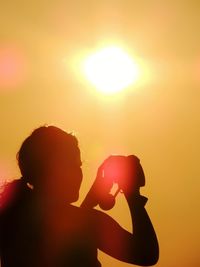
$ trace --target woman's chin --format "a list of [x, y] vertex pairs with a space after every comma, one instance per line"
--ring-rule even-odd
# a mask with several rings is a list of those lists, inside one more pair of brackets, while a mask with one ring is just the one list
[[79, 197], [79, 193], [75, 194], [70, 198], [70, 203], [74, 203], [74, 202], [78, 201]]

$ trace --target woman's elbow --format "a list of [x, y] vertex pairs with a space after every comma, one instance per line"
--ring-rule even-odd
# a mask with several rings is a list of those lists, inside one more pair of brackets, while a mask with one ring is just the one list
[[150, 257], [152, 258], [145, 258], [139, 259], [136, 261], [131, 262], [131, 264], [134, 264], [140, 266], [151, 266], [155, 265], [158, 261], [158, 256], [157, 258], [155, 257], [156, 258]]
[[158, 262], [159, 256], [155, 256], [153, 257], [152, 257], [145, 259], [142, 265], [140, 266], [152, 266], [156, 264]]
[[146, 243], [141, 249], [139, 255], [140, 253], [141, 262], [140, 266], [152, 266], [156, 264], [158, 262], [159, 258], [159, 245], [157, 241], [155, 242], [147, 245]]
[[132, 264], [135, 264], [141, 266], [152, 266], [156, 264], [158, 262], [159, 258], [159, 250], [154, 251], [150, 250], [152, 251], [149, 251], [145, 253], [144, 250], [141, 254], [141, 251], [139, 252], [135, 258], [135, 262], [132, 262]]
[[155, 252], [157, 253], [153, 253], [149, 255], [143, 255], [143, 257], [141, 257], [140, 264], [138, 265], [143, 266], [152, 266], [156, 264], [158, 262], [159, 258], [159, 252]]

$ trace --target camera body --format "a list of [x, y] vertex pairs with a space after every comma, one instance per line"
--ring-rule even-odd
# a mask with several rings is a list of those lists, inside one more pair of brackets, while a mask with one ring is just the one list
[[[83, 207], [93, 207], [99, 205], [102, 209], [107, 210], [111, 209], [115, 204], [115, 199], [117, 195], [120, 191], [126, 193], [124, 192], [132, 191], [136, 188], [138, 188], [145, 185], [144, 173], [139, 160], [136, 156], [132, 155], [126, 156], [116, 155], [112, 155], [107, 158], [99, 168], [96, 179], [82, 204]], [[116, 183], [117, 185], [117, 190], [111, 194], [111, 190]]]

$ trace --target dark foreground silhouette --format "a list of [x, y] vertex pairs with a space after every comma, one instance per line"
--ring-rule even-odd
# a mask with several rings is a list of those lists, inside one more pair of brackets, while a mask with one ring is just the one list
[[[0, 243], [1, 267], [96, 267], [101, 265], [97, 258], [97, 248], [115, 258], [125, 262], [143, 266], [154, 265], [158, 260], [159, 249], [156, 235], [149, 217], [144, 207], [147, 199], [139, 194], [139, 188], [145, 184], [143, 171], [138, 158], [134, 156], [111, 156], [105, 160], [99, 168], [94, 183], [80, 208], [70, 204], [78, 200], [82, 177], [80, 153], [77, 140], [74, 136], [52, 126], [37, 128], [22, 144], [17, 156], [22, 178], [6, 185], [1, 197], [0, 222]], [[104, 209], [111, 209], [114, 205], [114, 197], [109, 194], [113, 182], [117, 183], [119, 188], [123, 193], [129, 206], [133, 224], [133, 233], [126, 231], [118, 223], [105, 213], [93, 208], [98, 204]]]

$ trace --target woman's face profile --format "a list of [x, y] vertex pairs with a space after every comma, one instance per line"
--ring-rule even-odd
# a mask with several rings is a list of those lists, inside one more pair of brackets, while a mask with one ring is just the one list
[[17, 156], [19, 167], [25, 182], [31, 185], [44, 201], [48, 201], [50, 203], [71, 203], [77, 201], [79, 197], [79, 191], [82, 180], [82, 176], [80, 152], [78, 145], [78, 141], [76, 137], [54, 126], [43, 126], [34, 130], [31, 135], [26, 138], [22, 144], [18, 153]]
[[77, 201], [79, 197], [79, 191], [83, 177], [82, 172], [81, 165], [82, 165], [80, 157], [80, 152], [78, 148], [76, 152], [69, 155], [68, 151], [67, 153], [60, 152], [56, 154], [51, 160], [49, 160], [45, 177], [45, 186], [47, 195], [52, 198], [56, 202], [71, 203]]

